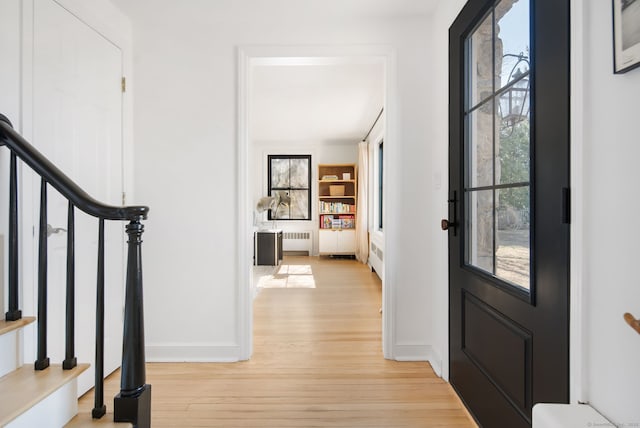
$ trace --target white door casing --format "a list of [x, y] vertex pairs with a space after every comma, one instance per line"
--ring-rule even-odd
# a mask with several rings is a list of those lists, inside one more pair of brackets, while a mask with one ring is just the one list
[[[392, 47], [385, 45], [359, 45], [319, 46], [244, 46], [238, 48], [237, 137], [237, 183], [239, 196], [237, 202], [237, 212], [242, 214], [238, 223], [237, 268], [238, 283], [237, 292], [237, 329], [238, 359], [246, 360], [251, 357], [253, 350], [253, 295], [251, 286], [252, 248], [252, 229], [253, 219], [252, 204], [249, 200], [249, 159], [251, 135], [249, 131], [252, 89], [250, 84], [253, 64], [264, 65], [302, 60], [306, 63], [333, 61], [375, 61], [383, 64], [385, 71], [385, 102], [384, 109], [386, 113], [385, 146], [385, 189], [393, 189], [399, 181], [399, 170], [396, 166], [398, 132], [396, 112], [397, 92], [397, 73], [396, 52]], [[395, 342], [395, 291], [394, 284], [397, 235], [395, 218], [396, 214], [393, 210], [386, 210], [384, 215], [386, 251], [385, 266], [382, 282], [382, 345], [384, 357], [388, 359], [396, 359]], [[397, 206], [398, 192], [385, 191], [385, 206]]]

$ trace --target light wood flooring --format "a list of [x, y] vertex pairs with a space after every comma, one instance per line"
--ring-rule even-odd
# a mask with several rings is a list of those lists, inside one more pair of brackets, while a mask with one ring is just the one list
[[[285, 257], [282, 278], [288, 287], [263, 289], [254, 302], [254, 354], [250, 361], [235, 363], [148, 363], [147, 380], [152, 386], [152, 427], [347, 427], [476, 427], [450, 385], [437, 377], [426, 362], [399, 362], [384, 360], [381, 350], [381, 285], [378, 277], [365, 266], [352, 260], [311, 257]], [[119, 376], [117, 372], [109, 378], [105, 387], [108, 408], [112, 409], [112, 398], [118, 390]], [[80, 400], [81, 411], [90, 411], [93, 400], [91, 392]], [[291, 288], [298, 281], [303, 288]]]

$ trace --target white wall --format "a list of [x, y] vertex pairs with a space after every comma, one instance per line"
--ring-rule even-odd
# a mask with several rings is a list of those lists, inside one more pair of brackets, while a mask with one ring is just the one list
[[[620, 424], [640, 423], [640, 408], [637, 404], [638, 381], [640, 377], [638, 358], [640, 354], [640, 337], [621, 318], [626, 311], [640, 317], [640, 282], [637, 269], [639, 251], [640, 232], [635, 216], [640, 210], [637, 186], [640, 181], [640, 147], [637, 130], [640, 94], [640, 68], [621, 75], [612, 74], [612, 24], [610, 2], [594, 1], [584, 3], [585, 11], [582, 34], [574, 34], [574, 45], [583, 59], [583, 87], [578, 89], [582, 95], [584, 112], [579, 124], [582, 140], [572, 142], [574, 151], [582, 151], [583, 170], [577, 172], [581, 179], [571, 185], [582, 194], [583, 255], [581, 276], [586, 305], [583, 309], [586, 358], [583, 385], [585, 397], [594, 407], [613, 422]], [[573, 19], [583, 19], [580, 15]]]
[[16, 127], [19, 123], [19, 115], [20, 87], [18, 84], [20, 77], [20, 0], [3, 0], [0, 4], [0, 53], [4, 59], [3, 62], [3, 67], [0, 67], [0, 112], [9, 118]]
[[[318, 165], [334, 163], [357, 163], [357, 143], [344, 143], [340, 144], [334, 143], [311, 142], [255, 143], [251, 145], [251, 155], [249, 177], [251, 192], [250, 200], [255, 208], [256, 202], [262, 197], [267, 195], [268, 187], [268, 155], [286, 154], [291, 155], [311, 155], [311, 177], [311, 204], [312, 216], [310, 221], [277, 221], [277, 228], [286, 231], [298, 231], [309, 230], [313, 232], [313, 246], [311, 255], [318, 255], [318, 233], [319, 227], [317, 194]], [[262, 222], [266, 227], [271, 228], [272, 221], [267, 220], [267, 212], [257, 218], [259, 227]]]
[[145, 0], [122, 6], [131, 11], [134, 28], [136, 87], [136, 189], [138, 198], [151, 206], [144, 247], [147, 342], [150, 359], [221, 360], [238, 358], [238, 339], [236, 320], [236, 303], [238, 282], [236, 230], [239, 213], [232, 211], [237, 204], [236, 169], [236, 50], [238, 46], [265, 45], [389, 45], [396, 50], [398, 98], [396, 115], [400, 158], [394, 160], [402, 175], [390, 184], [389, 193], [394, 195], [399, 221], [388, 228], [396, 230], [394, 282], [397, 291], [395, 329], [398, 341], [393, 344], [397, 358], [426, 358], [430, 340], [428, 284], [424, 276], [430, 263], [422, 251], [427, 237], [422, 214], [428, 206], [428, 198], [421, 198], [424, 181], [429, 180], [425, 116], [429, 102], [428, 86], [425, 82], [430, 67], [428, 19], [416, 17], [343, 16], [328, 9], [316, 14], [326, 4], [318, 1], [315, 8], [300, 8], [291, 0], [277, 1], [278, 8], [252, 7], [230, 2], [181, 2]]
[[434, 18], [432, 29], [433, 51], [432, 50], [433, 66], [431, 70], [432, 96], [435, 101], [431, 103], [428, 115], [431, 119], [428, 139], [430, 143], [428, 156], [431, 168], [425, 184], [430, 194], [430, 208], [426, 210], [430, 236], [427, 253], [433, 265], [429, 273], [428, 281], [432, 285], [430, 298], [432, 311], [429, 322], [433, 325], [433, 349], [437, 354], [432, 356], [431, 361], [441, 361], [442, 375], [447, 380], [449, 376], [448, 322], [449, 312], [448, 271], [448, 234], [440, 229], [440, 220], [448, 217], [448, 148], [449, 144], [448, 137], [448, 102], [449, 44], [448, 29], [467, 0], [451, 0], [440, 4]]
[[[0, 69], [0, 112], [9, 118], [17, 130], [20, 125], [20, 92], [20, 7], [19, 0], [7, 0], [0, 2], [0, 56], [3, 60]], [[2, 250], [3, 256], [0, 261], [3, 265], [2, 274], [0, 281], [0, 318], [3, 319], [7, 309], [5, 306], [7, 289], [3, 286], [7, 283], [7, 258], [6, 243], [8, 243], [8, 209], [0, 209], [0, 234], [5, 236]], [[9, 201], [8, 185], [9, 151], [3, 148], [0, 151], [0, 171], [4, 171], [0, 178], [0, 201]]]

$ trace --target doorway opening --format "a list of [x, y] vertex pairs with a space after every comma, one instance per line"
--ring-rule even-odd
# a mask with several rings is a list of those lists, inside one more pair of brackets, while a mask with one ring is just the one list
[[[379, 120], [380, 110], [389, 111], [390, 92], [389, 85], [392, 54], [387, 48], [372, 47], [355, 49], [341, 48], [242, 48], [239, 57], [239, 212], [246, 213], [240, 225], [238, 312], [240, 354], [243, 359], [250, 359], [253, 349], [253, 301], [261, 288], [314, 288], [313, 274], [300, 269], [312, 270], [312, 264], [300, 259], [302, 254], [314, 261], [329, 258], [319, 242], [324, 223], [333, 219], [335, 236], [347, 236], [359, 215], [366, 224], [365, 248], [375, 261], [366, 263], [382, 279], [383, 310], [390, 295], [384, 284], [386, 261], [384, 257], [385, 240], [389, 239], [380, 227], [382, 217], [379, 171], [388, 171], [389, 167], [379, 168], [379, 146], [383, 140], [394, 141], [388, 136], [392, 127], [387, 115]], [[355, 212], [359, 198], [346, 192], [331, 197], [352, 198], [354, 207], [348, 208], [349, 202], [340, 200], [343, 215], [329, 215], [321, 209], [321, 166], [332, 165], [355, 165], [354, 171], [338, 178], [365, 192], [368, 208]], [[302, 166], [304, 179], [291, 178], [297, 167], [285, 170], [288, 182], [273, 190], [271, 162], [290, 158], [295, 162], [308, 159], [309, 165]], [[274, 232], [275, 260], [268, 265], [256, 266], [258, 238], [256, 232]], [[382, 311], [382, 346], [386, 357], [389, 331], [388, 320], [393, 318], [390, 309]], [[363, 143], [366, 148], [366, 173], [358, 178], [356, 172]], [[285, 262], [281, 263], [277, 253], [285, 254]], [[332, 264], [322, 263], [323, 269], [331, 269]], [[389, 163], [388, 149], [384, 162]], [[311, 211], [305, 214], [300, 206]], [[276, 206], [264, 208], [273, 202]]]

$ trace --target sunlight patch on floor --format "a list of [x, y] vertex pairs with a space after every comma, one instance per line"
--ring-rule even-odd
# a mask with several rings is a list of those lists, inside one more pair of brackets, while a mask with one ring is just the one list
[[310, 265], [281, 265], [274, 273], [261, 276], [257, 283], [257, 288], [304, 288], [309, 289], [316, 288], [316, 285], [312, 270]]

